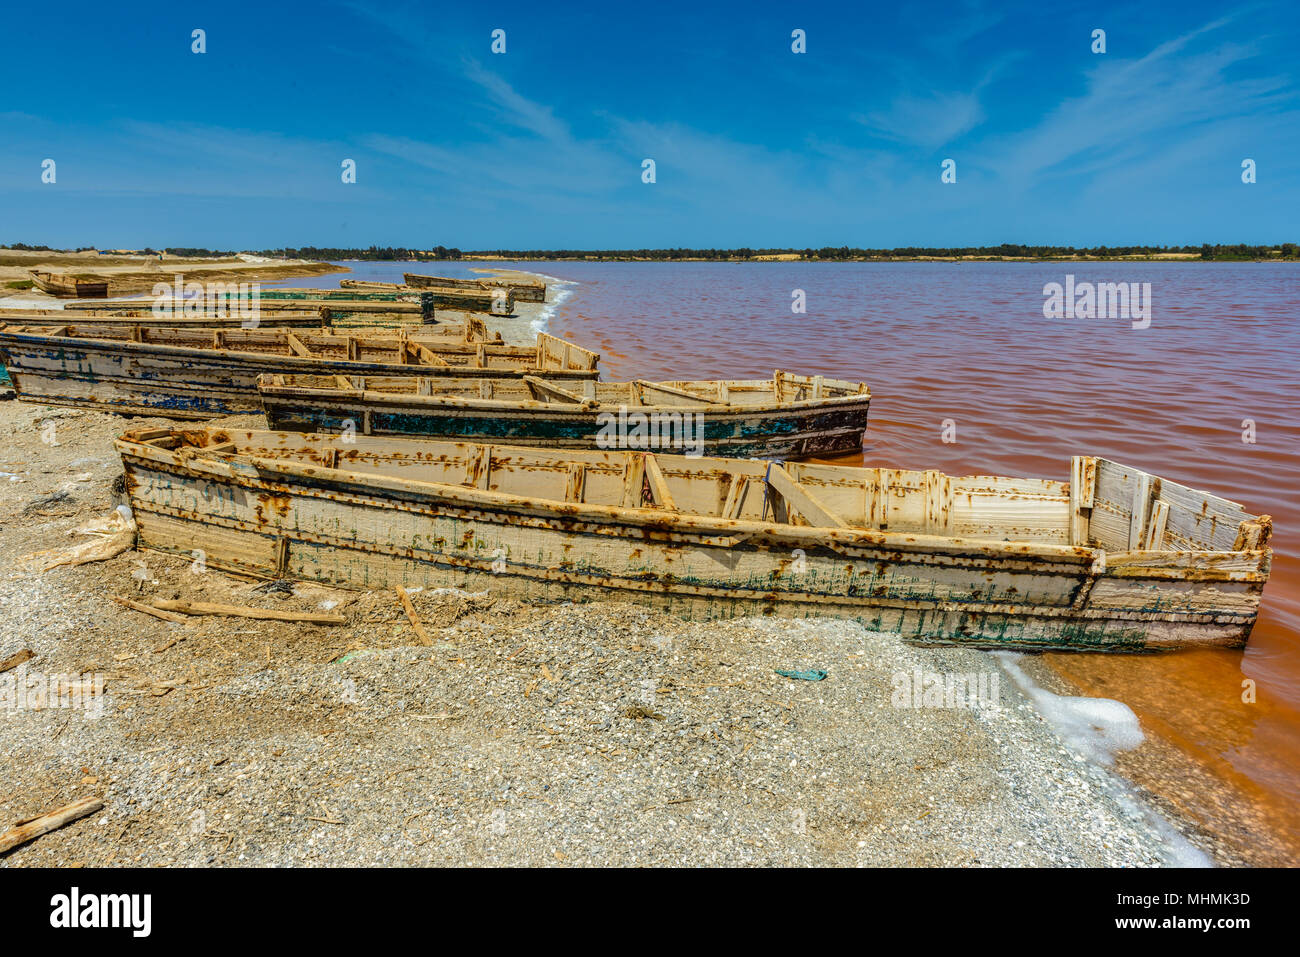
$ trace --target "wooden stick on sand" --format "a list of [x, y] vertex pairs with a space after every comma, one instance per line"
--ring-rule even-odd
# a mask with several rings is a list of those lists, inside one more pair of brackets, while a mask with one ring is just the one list
[[89, 797], [74, 802], [61, 808], [14, 827], [0, 836], [0, 855], [18, 846], [103, 808], [103, 800], [97, 797]]
[[190, 615], [214, 615], [266, 620], [300, 622], [327, 625], [341, 625], [346, 623], [344, 616], [315, 612], [302, 612], [284, 611], [243, 606], [175, 600], [161, 600], [154, 603], [158, 608]]
[[395, 586], [396, 593], [404, 609], [412, 628], [423, 645], [430, 646], [432, 642], [422, 625], [418, 617], [407, 591], [401, 586]]
[[186, 623], [190, 620], [181, 615], [166, 611], [120, 596], [110, 596], [111, 600], [120, 605], [163, 620], [180, 623]]

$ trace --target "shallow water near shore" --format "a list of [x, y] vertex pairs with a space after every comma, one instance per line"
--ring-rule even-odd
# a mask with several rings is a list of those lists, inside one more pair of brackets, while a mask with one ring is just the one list
[[[377, 263], [350, 263], [353, 278], [400, 282], [402, 271], [469, 277], [475, 269], [516, 268], [569, 282], [546, 330], [601, 352], [604, 378], [767, 377], [774, 368], [866, 381], [873, 391], [872, 421], [862, 459], [874, 465], [1067, 479], [1071, 454], [1102, 455], [1240, 502], [1251, 513], [1273, 515], [1275, 560], [1257, 626], [1245, 652], [1199, 651], [1156, 656], [1045, 654], [1042, 659], [1081, 694], [1116, 699], [1134, 709], [1147, 733], [1176, 749], [1253, 807], [1285, 859], [1300, 860], [1300, 507], [1294, 493], [1300, 482], [1300, 392], [1294, 379], [1300, 366], [1300, 264], [1072, 263]], [[1069, 276], [1077, 282], [1151, 282], [1150, 327], [1137, 329], [1129, 319], [1046, 319], [1043, 287]], [[1215, 826], [1214, 804], [1142, 777], [1143, 768], [1130, 761], [1123, 770], [1164, 795], [1183, 815]], [[323, 276], [290, 284], [329, 287], [340, 277]], [[805, 294], [807, 313], [791, 312], [797, 289]], [[956, 429], [956, 442], [943, 442], [945, 419]], [[1255, 684], [1255, 702], [1243, 701], [1247, 681]], [[1254, 443], [1243, 442], [1247, 419], [1254, 425]]]

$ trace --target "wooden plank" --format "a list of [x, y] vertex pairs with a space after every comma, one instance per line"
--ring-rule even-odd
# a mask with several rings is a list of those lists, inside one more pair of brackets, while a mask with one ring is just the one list
[[653, 453], [646, 453], [643, 457], [646, 477], [656, 505], [666, 510], [675, 511], [676, 506], [657, 458]]
[[1152, 475], [1139, 471], [1136, 475], [1136, 482], [1130, 516], [1128, 539], [1128, 549], [1140, 549], [1151, 508], [1152, 494]]
[[872, 526], [882, 531], [889, 530], [889, 507], [892, 493], [889, 470], [882, 468], [874, 469], [876, 474], [875, 493], [872, 503]]
[[568, 467], [564, 497], [565, 502], [582, 502], [584, 498], [586, 474], [586, 464], [579, 462], [571, 462]]
[[303, 357], [315, 357], [315, 355], [296, 335], [291, 332], [284, 333], [286, 343], [293, 354]]
[[622, 482], [621, 508], [640, 508], [642, 503], [645, 469], [644, 455], [639, 453], [629, 453], [626, 457]]
[[463, 485], [470, 488], [488, 489], [489, 485], [492, 466], [492, 447], [488, 445], [477, 445], [468, 460], [466, 474]]
[[1261, 550], [1267, 547], [1272, 534], [1272, 518], [1268, 515], [1264, 515], [1240, 523], [1233, 551], [1248, 551]]
[[721, 510], [721, 517], [725, 519], [735, 519], [739, 517], [751, 479], [747, 474], [733, 475], [726, 499]]
[[347, 621], [343, 616], [312, 612], [295, 612], [213, 603], [183, 601], [179, 600], [160, 600], [155, 602], [155, 607], [170, 611], [176, 611], [189, 615], [209, 615], [330, 625], [344, 625]]
[[1162, 481], [1159, 498], [1170, 505], [1167, 534], [1171, 547], [1202, 548], [1213, 550], [1227, 550], [1233, 547], [1241, 523], [1252, 519], [1239, 504], [1211, 494], [1168, 481]]
[[102, 809], [105, 804], [100, 797], [86, 797], [56, 810], [39, 816], [11, 829], [0, 835], [0, 854], [4, 854], [16, 847]]
[[1082, 547], [1087, 547], [1089, 543], [1089, 528], [1094, 500], [1097, 471], [1097, 461], [1095, 457], [1075, 456], [1071, 460], [1070, 501], [1070, 543]]
[[413, 340], [406, 340], [404, 348], [413, 353], [427, 365], [444, 366], [449, 366], [448, 362], [422, 344]]
[[720, 400], [716, 399], [663, 383], [659, 383], [641, 380], [633, 380], [644, 401], [644, 395], [648, 392], [676, 398], [688, 400], [692, 403], [705, 404], [718, 404]]
[[1152, 507], [1151, 519], [1145, 532], [1142, 548], [1149, 551], [1162, 549], [1164, 542], [1170, 508], [1169, 503], [1162, 501], [1156, 501]]
[[952, 517], [952, 495], [951, 478], [940, 471], [931, 470], [926, 472], [926, 529], [930, 534], [944, 535], [949, 533]]
[[586, 406], [589, 401], [582, 396], [531, 375], [526, 375], [523, 380], [529, 387], [534, 396], [546, 396], [556, 398], [566, 402], [575, 403]]
[[769, 487], [778, 492], [790, 507], [796, 511], [811, 525], [822, 527], [848, 528], [846, 522], [822, 503], [820, 499], [806, 487], [795, 481], [780, 464], [771, 463], [767, 469], [766, 480]]
[[432, 641], [425, 630], [417, 614], [413, 604], [406, 589], [399, 585], [395, 587], [395, 591], [405, 612], [412, 629], [422, 644], [426, 646], [432, 645]]

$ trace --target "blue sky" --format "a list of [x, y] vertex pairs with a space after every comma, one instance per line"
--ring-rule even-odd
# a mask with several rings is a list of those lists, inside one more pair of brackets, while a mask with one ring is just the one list
[[[1074, 245], [1300, 241], [1300, 5], [1291, 0], [1234, 7], [1216, 3], [677, 4], [370, 3], [322, 1], [316, 4], [22, 4], [6, 9], [6, 55], [0, 59], [0, 242], [114, 246], [446, 245], [471, 248], [989, 245], [1010, 242]], [[1257, 161], [1257, 183], [1241, 183], [1242, 159]], [[806, 30], [807, 54], [790, 52], [794, 28]], [[207, 31], [207, 53], [190, 52], [194, 28]], [[490, 53], [491, 32], [506, 30], [506, 54]], [[940, 183], [941, 162], [957, 162], [957, 183]], [[57, 183], [41, 183], [41, 161], [57, 162]], [[345, 157], [357, 162], [357, 183], [340, 182]], [[1091, 32], [1105, 29], [1107, 53], [1091, 53]], [[656, 160], [657, 183], [640, 181], [644, 158]]]

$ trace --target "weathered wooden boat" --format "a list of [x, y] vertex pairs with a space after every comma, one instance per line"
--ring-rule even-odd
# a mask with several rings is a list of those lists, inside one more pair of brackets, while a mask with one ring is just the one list
[[513, 315], [516, 298], [510, 290], [498, 288], [488, 289], [433, 287], [427, 287], [415, 291], [420, 297], [428, 297], [436, 306], [450, 309], [483, 312], [499, 315]]
[[39, 289], [52, 295], [64, 298], [105, 298], [108, 294], [108, 280], [99, 278], [81, 278], [65, 274], [36, 270], [29, 270], [29, 275], [34, 285]]
[[422, 326], [418, 335], [367, 332], [258, 329], [179, 329], [152, 326], [92, 327], [0, 327], [0, 363], [6, 365], [20, 400], [186, 419], [262, 410], [256, 380], [260, 374], [298, 374], [515, 378], [539, 373], [560, 381], [598, 378], [597, 354], [541, 333], [535, 346], [514, 346], [487, 340], [481, 324]]
[[498, 278], [458, 278], [433, 276], [405, 273], [403, 277], [408, 286], [418, 289], [432, 287], [452, 289], [479, 289], [486, 290], [505, 289], [512, 293], [515, 301], [541, 302], [545, 301], [546, 284], [541, 281]]
[[1104, 459], [1075, 457], [1070, 482], [736, 459], [692, 458], [625, 451], [570, 451], [377, 437], [208, 428], [131, 430], [117, 440], [141, 547], [189, 557], [199, 549], [210, 567], [253, 576], [312, 580], [350, 588], [457, 587], [541, 600], [622, 598], [696, 618], [755, 614], [847, 617], [915, 641], [1020, 649], [1152, 650], [1186, 646], [1241, 646], [1250, 633], [1269, 571], [1271, 518], [1249, 515], [1237, 504]]
[[368, 311], [419, 311], [436, 306], [465, 311], [488, 312], [505, 315], [513, 312], [515, 299], [508, 290], [486, 289], [480, 287], [454, 288], [438, 288], [365, 290], [355, 289], [326, 290], [304, 289], [275, 289], [262, 292], [263, 301], [294, 300], [327, 306], [333, 310]]
[[870, 394], [866, 384], [778, 372], [769, 380], [604, 383], [591, 380], [568, 386], [539, 377], [500, 381], [419, 377], [261, 376], [259, 386], [270, 429], [329, 432], [360, 428], [366, 434], [427, 438], [466, 439], [571, 448], [623, 448], [700, 455], [791, 458], [859, 451], [867, 422]]
[[[421, 315], [422, 308], [417, 296], [411, 298], [415, 301], [351, 299], [342, 297], [300, 297], [288, 298], [261, 294], [257, 300], [259, 312], [317, 312], [324, 308], [342, 312], [406, 313], [415, 316]], [[186, 308], [186, 300], [155, 299], [150, 297], [112, 300], [106, 303], [68, 303], [65, 308], [70, 311], [131, 311], [152, 310], [156, 302], [163, 309], [169, 309], [176, 315], [213, 312], [212, 304], [205, 303], [202, 308]]]
[[413, 293], [415, 290], [403, 283], [395, 283], [367, 280], [344, 279], [339, 281], [340, 288], [344, 290], [354, 290], [359, 292], [384, 293], [399, 295]]
[[[183, 328], [232, 328], [251, 324], [250, 320], [236, 315], [208, 313], [196, 314], [179, 314], [163, 318], [156, 315], [148, 308], [87, 310], [0, 308], [0, 324], [23, 326], [61, 326], [71, 323], [78, 326], [143, 324]], [[329, 316], [321, 310], [306, 311], [277, 311], [266, 319], [266, 325], [280, 328], [318, 328], [331, 324]], [[257, 324], [263, 324], [259, 317]]]

